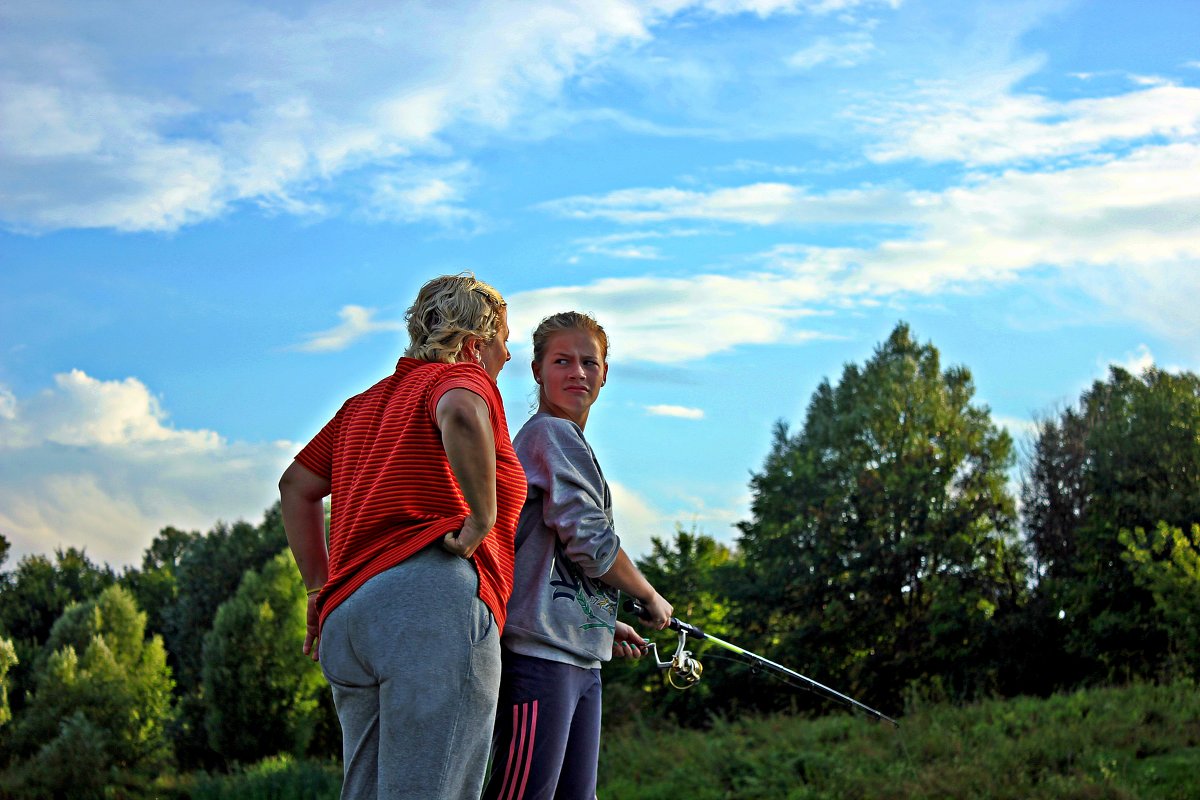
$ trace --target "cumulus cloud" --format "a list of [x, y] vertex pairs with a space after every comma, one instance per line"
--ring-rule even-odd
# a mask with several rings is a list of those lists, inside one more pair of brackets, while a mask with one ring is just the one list
[[1134, 352], [1126, 354], [1125, 358], [1117, 363], [1118, 366], [1135, 375], [1142, 375], [1146, 370], [1155, 365], [1154, 357], [1147, 345], [1141, 344]]
[[71, 546], [85, 548], [91, 557], [117, 566], [136, 563], [158, 530], [167, 525], [206, 531], [220, 518], [256, 519], [276, 498], [275, 481], [297, 448], [288, 442], [260, 443], [230, 442], [211, 430], [181, 430], [170, 425], [168, 414], [148, 388], [135, 378], [105, 381], [76, 370], [55, 376], [55, 386], [23, 399], [0, 387], [0, 531], [11, 541], [15, 557]]
[[663, 416], [683, 419], [696, 420], [704, 419], [704, 410], [697, 408], [668, 404], [646, 405], [645, 407], [646, 411], [653, 416]]
[[[620, 482], [610, 481], [613, 503], [615, 527], [625, 550], [633, 559], [652, 553], [652, 537], [671, 542], [678, 525], [687, 530], [695, 529], [727, 544], [732, 543], [736, 536], [734, 525], [748, 516], [749, 497], [741, 493], [725, 507], [712, 505], [710, 501], [698, 496], [676, 496], [674, 506], [668, 510], [657, 507], [639, 493]], [[716, 494], [726, 491], [723, 486]]]
[[395, 321], [375, 321], [376, 310], [356, 305], [345, 305], [339, 312], [342, 323], [325, 331], [312, 334], [307, 341], [293, 348], [303, 352], [325, 352], [340, 351], [362, 338], [375, 333], [404, 330], [405, 326], [403, 322]]

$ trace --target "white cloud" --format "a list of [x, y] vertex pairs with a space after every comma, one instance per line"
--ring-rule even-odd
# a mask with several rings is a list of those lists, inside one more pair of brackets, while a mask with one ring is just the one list
[[645, 405], [646, 411], [651, 415], [693, 420], [699, 420], [704, 418], [704, 410], [697, 408], [667, 404]]
[[709, 274], [683, 278], [665, 277], [607, 278], [585, 285], [548, 288], [517, 293], [509, 298], [510, 326], [514, 331], [532, 330], [540, 319], [568, 307], [594, 314], [604, 325], [613, 343], [611, 361], [637, 360], [655, 363], [689, 362], [743, 344], [797, 341], [813, 335], [793, 328], [796, 321], [810, 314], [800, 303], [821, 298], [816, 284], [788, 275], [761, 273], [729, 276]]
[[1030, 441], [1037, 435], [1037, 422], [1033, 419], [1027, 419], [998, 415], [992, 415], [992, 422], [999, 427], [1005, 429], [1017, 444]]
[[334, 328], [314, 334], [303, 344], [297, 345], [294, 349], [305, 352], [329, 352], [342, 350], [363, 337], [380, 332], [405, 330], [404, 322], [392, 321], [377, 321], [373, 318], [377, 310], [355, 305], [345, 305], [339, 312], [342, 323]]
[[662, 538], [670, 535], [675, 522], [660, 511], [654, 508], [642, 497], [619, 482], [609, 481], [613, 499], [614, 524], [626, 553], [635, 558], [650, 553], [652, 536]]
[[[631, 557], [636, 558], [652, 553], [652, 537], [671, 542], [678, 525], [687, 530], [695, 529], [729, 545], [736, 539], [735, 523], [747, 518], [750, 498], [739, 488], [737, 497], [731, 499], [730, 507], [713, 506], [704, 498], [697, 496], [681, 496], [676, 498], [676, 506], [669, 510], [658, 509], [640, 494], [619, 482], [609, 480], [612, 493], [615, 527], [621, 539], [622, 546]], [[723, 494], [727, 487], [722, 487], [714, 494]]]
[[468, 189], [473, 181], [471, 166], [462, 160], [453, 163], [434, 166], [410, 166], [404, 169], [377, 175], [372, 180], [372, 191], [366, 207], [367, 216], [377, 220], [408, 222], [430, 221], [448, 228], [468, 224], [476, 228], [482, 223], [481, 217], [464, 206]]
[[1107, 145], [1161, 138], [1182, 139], [1200, 134], [1200, 88], [1163, 85], [1115, 96], [1055, 101], [1033, 94], [1011, 94], [1007, 82], [1019, 76], [1009, 75], [971, 87], [955, 84], [925, 90], [922, 96], [906, 97], [903, 102], [871, 113], [860, 112], [881, 141], [867, 150], [870, 157], [881, 163], [913, 158], [933, 162], [959, 162], [971, 165], [994, 165], [1025, 160], [1067, 157], [1090, 153]]
[[373, 168], [391, 171], [406, 158], [452, 157], [446, 136], [505, 130], [575, 110], [557, 108], [562, 87], [618, 50], [649, 41], [655, 28], [697, 9], [710, 16], [830, 12], [889, 4], [865, 0], [602, 0], [581, 4], [567, 0], [532, 0], [518, 4], [465, 0], [428, 4], [362, 2], [270, 8], [240, 0], [215, 0], [201, 5], [95, 2], [83, 7], [63, 0], [6, 3], [0, 36], [0, 219], [13, 228], [37, 231], [71, 227], [170, 230], [218, 215], [244, 201], [291, 213], [326, 214], [327, 204], [313, 197], [339, 175], [373, 184], [372, 211], [393, 220], [446, 222], [460, 213], [462, 186], [443, 179], [417, 184], [371, 175]]
[[868, 59], [876, 49], [870, 34], [864, 31], [858, 31], [837, 37], [820, 37], [812, 44], [792, 54], [786, 61], [787, 65], [797, 70], [807, 70], [825, 64], [837, 67], [853, 67]]
[[811, 334], [796, 326], [806, 317], [826, 307], [875, 303], [903, 293], [922, 295], [1012, 281], [1028, 269], [1058, 269], [1061, 279], [1074, 282], [1119, 315], [1194, 349], [1200, 338], [1200, 319], [1191, 307], [1200, 287], [1200, 143], [1183, 142], [1135, 148], [1126, 154], [1055, 171], [1008, 171], [995, 175], [974, 175], [940, 192], [872, 188], [816, 194], [785, 184], [763, 184], [703, 191], [672, 189], [626, 189], [594, 197], [574, 197], [545, 206], [554, 212], [633, 223], [712, 219], [759, 226], [814, 220], [898, 225], [909, 232], [868, 247], [775, 246], [752, 268], [682, 277], [668, 275], [602, 279], [586, 286], [560, 287], [521, 293], [512, 307], [542, 314], [569, 303], [592, 311], [614, 328], [615, 340], [654, 342], [638, 350], [637, 358], [664, 363], [690, 360], [741, 345], [788, 341]]
[[708, 191], [673, 188], [644, 188], [624, 189], [597, 196], [574, 196], [544, 203], [540, 208], [554, 214], [577, 219], [604, 219], [627, 224], [640, 224], [686, 220], [699, 220], [760, 225], [793, 224], [839, 224], [869, 221], [902, 221], [913, 216], [903, 214], [921, 194], [884, 187], [868, 187], [814, 194], [805, 187], [781, 182], [762, 182], [736, 187], [720, 188]]
[[159, 447], [174, 451], [181, 450], [198, 451], [215, 449], [223, 444], [218, 435], [210, 431], [179, 431], [164, 425], [166, 415], [159, 402], [140, 381], [130, 378], [120, 381], [100, 381], [78, 370], [54, 376], [56, 388], [43, 391], [35, 401], [19, 403], [11, 392], [6, 393], [0, 428], [0, 450], [24, 448], [46, 444], [80, 447]]
[[85, 548], [91, 557], [117, 566], [136, 563], [159, 529], [168, 525], [205, 531], [221, 518], [257, 519], [276, 498], [275, 482], [297, 448], [288, 442], [262, 443], [229, 442], [211, 430], [179, 430], [167, 424], [168, 416], [158, 399], [137, 379], [102, 381], [77, 370], [56, 376], [54, 387], [22, 399], [0, 388], [6, 412], [0, 415], [0, 530], [12, 543], [15, 557], [71, 546]]
[[781, 12], [798, 12], [802, 11], [818, 15], [849, 11], [860, 7], [883, 6], [894, 8], [900, 5], [901, 0], [704, 0], [699, 5], [706, 9], [721, 14], [754, 13], [760, 16], [766, 16]]
[[[1135, 352], [1129, 353], [1119, 362], [1116, 365], [1124, 369], [1134, 375], [1141, 375], [1148, 369], [1155, 366], [1155, 360], [1148, 346], [1142, 343]], [[1107, 374], [1107, 365], [1105, 365], [1105, 374]]]
[[[633, 231], [617, 233], [594, 237], [585, 237], [574, 240], [571, 244], [577, 248], [579, 254], [595, 255], [626, 260], [662, 260], [663, 256], [659, 247], [645, 242], [649, 240], [677, 238], [701, 235], [701, 230], [681, 228], [677, 229]], [[572, 260], [577, 261], [579, 256], [574, 256]]]

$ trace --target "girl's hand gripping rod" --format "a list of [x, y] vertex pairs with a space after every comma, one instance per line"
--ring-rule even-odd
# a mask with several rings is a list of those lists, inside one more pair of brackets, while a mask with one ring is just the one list
[[[668, 679], [675, 688], [685, 688], [699, 682], [703, 666], [684, 648], [688, 635], [697, 640], [704, 640], [731, 651], [747, 659], [753, 667], [764, 667], [801, 682], [804, 688], [862, 711], [878, 721], [885, 721], [899, 728], [898, 722], [876, 710], [816, 681], [779, 664], [704, 632], [700, 628], [672, 617], [667, 626], [679, 633], [679, 638], [675, 653], [671, 660], [660, 661], [655, 643], [651, 642], [646, 648], [654, 654], [656, 665], [661, 669], [669, 669]], [[627, 597], [623, 607], [640, 618], [644, 618], [644, 608], [635, 600]], [[675, 683], [672, 676], [678, 676], [685, 682], [683, 687]]]

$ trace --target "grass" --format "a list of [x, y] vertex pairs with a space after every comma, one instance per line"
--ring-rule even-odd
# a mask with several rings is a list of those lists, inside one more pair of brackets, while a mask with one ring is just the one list
[[606, 733], [598, 797], [626, 800], [666, 800], [685, 796], [691, 800], [827, 800], [937, 798], [972, 800], [1186, 800], [1200, 796], [1200, 691], [1190, 682], [1171, 685], [1085, 690], [1046, 699], [1021, 698], [985, 702], [963, 707], [936, 705], [910, 709], [897, 729], [845, 714], [812, 720], [776, 716], [715, 723], [710, 731], [686, 731], [659, 726], [631, 725], [625, 731]]
[[[604, 733], [598, 796], [606, 800], [946, 800], [1186, 800], [1200, 797], [1200, 689], [1193, 682], [1083, 690], [1046, 699], [1024, 698], [988, 701], [967, 706], [915, 705], [900, 720], [900, 729], [841, 712], [819, 719], [773, 716], [714, 721], [709, 731], [685, 730], [666, 723], [608, 724]], [[183, 775], [176, 796], [205, 800], [334, 800], [341, 786], [338, 764], [297, 761], [282, 757], [224, 776]]]

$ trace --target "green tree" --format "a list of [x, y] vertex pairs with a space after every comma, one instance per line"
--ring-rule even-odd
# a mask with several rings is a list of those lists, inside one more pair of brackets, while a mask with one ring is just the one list
[[139, 608], [147, 614], [147, 629], [161, 635], [167, 631], [167, 614], [177, 601], [179, 593], [176, 573], [180, 561], [186, 552], [201, 537], [197, 531], [186, 532], [170, 526], [162, 529], [145, 551], [140, 569], [126, 569], [119, 582], [128, 589], [134, 597]]
[[[638, 566], [649, 582], [673, 604], [675, 616], [722, 638], [726, 637], [725, 620], [730, 607], [723, 594], [721, 573], [733, 563], [734, 556], [730, 549], [710, 536], [678, 527], [672, 540], [653, 537], [651, 553], [637, 560]], [[706, 723], [719, 697], [723, 679], [745, 675], [714, 670], [704, 672], [700, 683], [683, 692], [673, 689], [664, 679], [664, 675], [644, 657], [636, 661], [615, 660], [604, 667], [605, 692], [606, 719], [624, 719], [633, 711], [642, 715], [669, 716], [689, 724]], [[660, 648], [659, 657], [665, 660], [672, 656], [677, 640], [671, 631], [655, 632], [630, 614], [624, 618], [645, 637], [656, 642]], [[689, 649], [699, 657], [705, 648], [701, 642], [688, 642]]]
[[1142, 528], [1120, 531], [1119, 539], [1126, 549], [1123, 559], [1131, 570], [1136, 584], [1151, 593], [1163, 631], [1170, 645], [1170, 655], [1176, 662], [1173, 671], [1186, 674], [1195, 679], [1200, 679], [1200, 524], [1193, 524], [1189, 532], [1160, 522], [1155, 530], [1148, 532]]
[[164, 629], [163, 637], [175, 667], [179, 713], [172, 734], [177, 758], [185, 768], [215, 765], [218, 761], [208, 744], [205, 720], [207, 704], [201, 693], [203, 642], [213, 625], [218, 607], [234, 595], [246, 572], [257, 570], [287, 546], [280, 510], [277, 502], [257, 527], [241, 520], [233, 525], [219, 524], [203, 536], [188, 539], [174, 560], [175, 600], [162, 614]]
[[[42, 789], [54, 796], [89, 796], [97, 786], [133, 787], [144, 784], [168, 763], [170, 756], [166, 727], [171, 715], [172, 680], [160, 638], [145, 639], [145, 615], [138, 611], [128, 591], [112, 585], [95, 599], [69, 607], [53, 627], [35, 674], [35, 689], [16, 723], [14, 750], [22, 759], [15, 767], [18, 783], [28, 789]], [[79, 754], [79, 761], [71, 762], [71, 753]]]
[[1098, 381], [1083, 393], [1077, 406], [1064, 411], [1057, 420], [1042, 424], [1023, 490], [1025, 528], [1039, 567], [1034, 608], [1059, 629], [1063, 650], [1076, 664], [1073, 680], [1154, 676], [1168, 657], [1169, 641], [1149, 583], [1137, 579], [1120, 531], [1155, 530], [1160, 523], [1186, 531], [1200, 516], [1200, 378], [1190, 373], [1175, 375], [1151, 367], [1139, 377], [1113, 366], [1106, 381]]
[[18, 661], [9, 675], [13, 713], [19, 713], [27, 691], [32, 688], [32, 669], [53, 625], [70, 604], [83, 602], [94, 598], [115, 581], [114, 572], [106, 565], [100, 566], [91, 561], [84, 550], [73, 548], [56, 549], [52, 559], [42, 555], [29, 555], [22, 558], [14, 570], [0, 575], [0, 635], [11, 639]]
[[307, 602], [304, 587], [289, 552], [284, 551], [265, 565], [261, 571], [246, 573], [235, 595], [221, 606], [204, 646], [203, 685], [207, 708], [206, 725], [210, 747], [231, 761], [249, 763], [281, 753], [304, 756], [325, 712], [320, 699], [329, 692], [319, 666], [301, 654], [298, 646], [304, 639]]
[[0, 727], [11, 721], [12, 716], [9, 701], [9, 682], [8, 675], [9, 671], [17, 662], [17, 656], [11, 640], [0, 638]]
[[973, 404], [974, 384], [966, 367], [942, 369], [936, 348], [914, 341], [907, 326], [900, 323], [864, 366], [847, 365], [837, 386], [823, 380], [810, 401], [803, 430], [793, 437], [780, 422], [763, 470], [752, 477], [752, 520], [741, 524], [739, 546], [745, 566], [734, 586], [738, 627], [771, 658], [867, 702], [894, 709], [904, 688], [938, 682], [960, 697], [997, 688], [999, 643], [996, 620], [1018, 606], [1025, 580], [1024, 562], [1015, 533], [1015, 504], [1005, 485], [1013, 458], [1011, 437], [992, 423], [987, 407]]

